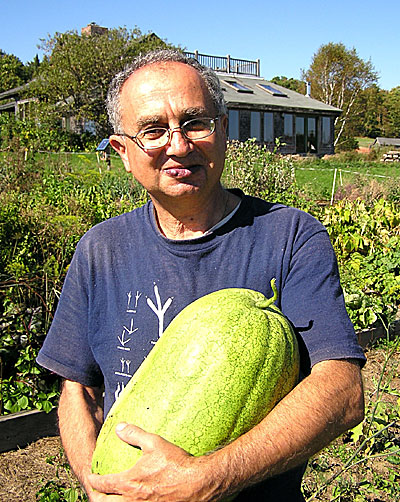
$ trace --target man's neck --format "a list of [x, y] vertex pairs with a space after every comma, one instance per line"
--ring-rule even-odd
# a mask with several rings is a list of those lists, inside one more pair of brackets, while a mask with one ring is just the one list
[[177, 240], [192, 239], [203, 235], [232, 211], [240, 201], [239, 197], [226, 190], [221, 187], [221, 190], [205, 202], [191, 199], [189, 204], [174, 204], [173, 210], [169, 210], [164, 204], [160, 204], [156, 199], [152, 198], [154, 206], [156, 222], [161, 233], [167, 238]]

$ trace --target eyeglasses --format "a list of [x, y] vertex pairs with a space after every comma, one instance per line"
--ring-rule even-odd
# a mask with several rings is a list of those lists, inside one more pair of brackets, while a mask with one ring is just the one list
[[136, 142], [137, 145], [144, 150], [156, 149], [165, 147], [171, 140], [173, 132], [180, 130], [182, 134], [187, 140], [194, 141], [206, 138], [214, 133], [216, 126], [216, 121], [221, 117], [211, 118], [204, 117], [191, 119], [183, 123], [181, 126], [173, 128], [169, 128], [161, 126], [152, 126], [146, 129], [140, 130], [136, 135], [130, 135], [123, 133], [118, 134], [127, 137]]

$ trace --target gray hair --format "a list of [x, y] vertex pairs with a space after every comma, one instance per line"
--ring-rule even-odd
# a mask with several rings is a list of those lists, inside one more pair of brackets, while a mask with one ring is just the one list
[[196, 59], [188, 57], [178, 50], [166, 49], [161, 49], [138, 55], [135, 59], [113, 78], [109, 88], [106, 102], [106, 106], [109, 119], [115, 133], [122, 133], [120, 92], [124, 84], [133, 73], [141, 68], [155, 63], [176, 62], [187, 64], [197, 70], [202, 78], [209, 92], [217, 114], [222, 115], [227, 113], [226, 106], [219, 79], [213, 70], [200, 64]]

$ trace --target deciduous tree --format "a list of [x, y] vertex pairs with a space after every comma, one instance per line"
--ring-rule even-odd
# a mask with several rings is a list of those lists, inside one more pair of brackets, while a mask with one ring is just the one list
[[0, 92], [6, 91], [24, 84], [26, 80], [25, 75], [25, 71], [24, 64], [16, 56], [12, 54], [8, 54], [0, 50]]
[[110, 80], [119, 71], [136, 55], [159, 46], [168, 46], [154, 34], [143, 35], [138, 28], [131, 30], [125, 28], [109, 29], [105, 34], [85, 35], [80, 35], [75, 31], [59, 33], [42, 40], [41, 48], [46, 55], [40, 67], [39, 76], [31, 86], [31, 93], [40, 99], [42, 108], [46, 114], [55, 117], [74, 117], [76, 123], [92, 121], [96, 124], [96, 133], [101, 134], [107, 134], [109, 128], [104, 103]]
[[271, 82], [291, 90], [298, 92], [304, 95], [306, 90], [306, 86], [305, 82], [293, 78], [289, 78], [285, 76], [276, 76], [271, 79]]
[[341, 109], [343, 113], [336, 120], [335, 125], [336, 131], [335, 146], [343, 143], [345, 138], [351, 137], [351, 121], [361, 111], [357, 109], [357, 100], [362, 90], [377, 82], [377, 75], [370, 60], [365, 61], [358, 56], [356, 49], [348, 49], [341, 43], [330, 43], [321, 46], [314, 55], [309, 69], [303, 73], [303, 78], [311, 83], [312, 97], [320, 100], [325, 103]]

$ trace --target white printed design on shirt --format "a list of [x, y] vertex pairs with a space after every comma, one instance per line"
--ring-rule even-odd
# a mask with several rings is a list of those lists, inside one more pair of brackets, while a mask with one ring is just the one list
[[154, 291], [156, 299], [157, 307], [150, 298], [147, 298], [147, 303], [152, 310], [156, 315], [158, 319], [159, 325], [158, 334], [158, 338], [160, 338], [164, 330], [164, 316], [166, 311], [172, 303], [173, 298], [168, 298], [163, 307], [161, 304], [161, 299], [159, 293], [158, 286], [154, 284]]
[[[134, 296], [131, 290], [127, 294], [126, 311], [131, 316], [128, 322], [122, 326], [122, 332], [117, 337], [118, 343], [116, 348], [120, 351], [130, 352], [129, 342], [132, 340], [133, 336], [138, 335], [139, 327], [135, 327], [135, 315], [139, 307], [139, 303], [142, 293], [137, 290]], [[158, 321], [158, 338], [160, 338], [164, 330], [164, 321], [165, 313], [172, 303], [173, 297], [168, 297], [163, 306], [158, 287], [155, 283], [154, 288], [155, 303], [150, 297], [145, 298], [148, 306], [157, 317]], [[119, 360], [120, 364], [118, 370], [113, 373], [118, 376], [131, 379], [132, 375], [130, 367], [132, 361], [122, 356]], [[125, 383], [121, 381], [117, 381], [116, 389], [114, 394], [116, 400], [125, 387]], [[154, 344], [156, 342], [150, 342]]]

